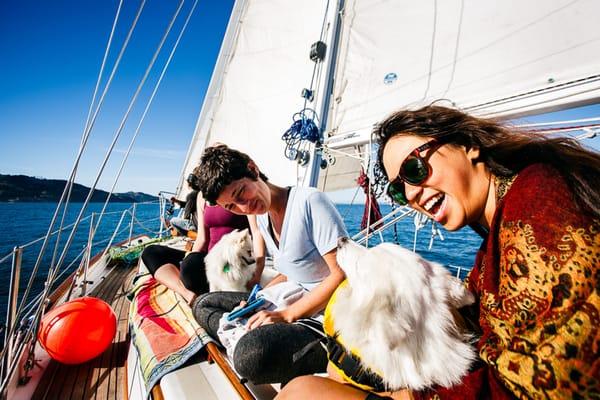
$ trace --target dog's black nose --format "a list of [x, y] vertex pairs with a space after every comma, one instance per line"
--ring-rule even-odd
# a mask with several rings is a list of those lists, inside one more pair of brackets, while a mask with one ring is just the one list
[[347, 243], [349, 239], [346, 237], [342, 237], [338, 238], [338, 244], [337, 242], [338, 247], [340, 247], [346, 243]]

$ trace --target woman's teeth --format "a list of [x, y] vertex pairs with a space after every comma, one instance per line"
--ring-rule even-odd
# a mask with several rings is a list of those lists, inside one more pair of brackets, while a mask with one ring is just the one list
[[439, 194], [433, 197], [425, 203], [424, 208], [427, 212], [431, 212], [433, 208], [437, 203], [441, 203], [441, 200], [443, 200], [444, 196], [443, 194]]

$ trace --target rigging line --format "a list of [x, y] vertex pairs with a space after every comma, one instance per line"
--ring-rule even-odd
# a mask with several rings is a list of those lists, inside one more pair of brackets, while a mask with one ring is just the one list
[[[19, 247], [24, 248], [25, 248], [30, 246], [44, 239], [44, 236], [29, 242]], [[62, 230], [64, 230], [68, 229], [74, 225], [74, 223], [72, 223], [62, 228]], [[51, 237], [59, 232], [59, 229], [58, 229], [51, 233]], [[90, 215], [89, 215], [82, 219], [82, 221], [83, 221], [90, 218]]]
[[369, 247], [369, 239], [371, 231], [370, 227], [371, 225], [370, 221], [372, 205], [371, 192], [371, 181], [369, 175], [370, 157], [370, 153], [372, 141], [372, 135], [369, 136], [369, 141], [368, 145], [369, 151], [367, 154], [367, 168], [365, 168], [365, 172], [367, 176], [368, 187], [367, 196], [367, 203], [369, 210], [367, 216], [367, 224], [366, 243], [366, 247]]
[[[234, 5], [224, 38], [227, 42], [228, 48], [226, 49], [229, 53], [223, 55], [223, 61], [221, 58], [221, 50], [215, 66], [215, 72], [219, 67], [220, 76], [213, 82], [213, 77], [211, 77], [199, 117], [194, 130], [194, 135], [191, 142], [181, 171], [176, 193], [179, 194], [183, 187], [187, 168], [192, 157], [193, 150], [198, 142], [203, 143], [202, 148], [205, 148], [211, 138], [212, 128], [215, 122], [215, 111], [222, 102], [223, 83], [229, 72], [229, 68], [236, 53], [238, 43], [240, 39], [240, 33], [243, 22], [242, 20], [248, 11], [249, 1], [239, 2], [235, 1]], [[234, 15], [237, 19], [237, 23], [230, 39], [229, 32], [230, 25], [233, 21]], [[204, 120], [208, 121], [204, 136], [200, 134], [201, 124]], [[205, 116], [204, 111], [206, 105], [210, 105], [210, 110]]]
[[360, 188], [360, 186], [357, 186], [349, 207], [348, 207], [343, 216], [342, 219], [345, 220], [351, 209], [351, 206], [355, 204], [354, 203], [359, 192]]
[[117, 232], [119, 229], [121, 225], [126, 214], [128, 213], [132, 214], [131, 213], [128, 209], [123, 211], [118, 223], [115, 229], [114, 230], [109, 242], [109, 243], [104, 250], [101, 256], [102, 259], [105, 255], [106, 255], [110, 248], [114, 240], [118, 234]]
[[[137, 218], [133, 217], [134, 220], [140, 228], [147, 232], [152, 233], [150, 234], [156, 235], [160, 232], [159, 231], [155, 231], [151, 229], [146, 226], [140, 221]], [[155, 220], [157, 219], [159, 218], [155, 218]], [[145, 222], [147, 222], [146, 220]]]
[[[91, 187], [87, 197], [83, 204], [78, 217], [76, 220], [76, 225], [83, 214], [101, 177], [105, 167], [122, 132], [125, 125], [143, 87], [148, 77], [172, 27], [183, 5], [184, 0], [180, 0], [179, 5], [174, 14], [162, 37], [156, 50], [146, 69], [145, 73], [140, 81], [116, 132], [98, 171], [93, 184]], [[57, 271], [66, 257], [66, 253], [72, 242], [74, 235], [72, 231], [59, 260], [55, 268]]]
[[491, 117], [500, 113], [507, 113], [523, 109], [528, 107], [539, 106], [549, 103], [554, 102], [576, 96], [591, 92], [594, 92], [600, 90], [600, 86], [596, 86], [589, 89], [584, 90], [577, 92], [568, 94], [550, 99], [543, 100], [538, 102], [524, 105], [517, 106], [512, 108], [504, 109], [500, 111], [496, 111], [488, 112], [481, 116], [487, 117]]
[[437, 0], [433, 0], [434, 7], [433, 20], [433, 29], [431, 41], [431, 45], [429, 65], [429, 70], [427, 80], [426, 88], [422, 98], [419, 102], [424, 101], [427, 97], [428, 92], [430, 88], [432, 74], [434, 53], [435, 53], [435, 43], [437, 28], [437, 15], [438, 11]]
[[[118, 21], [123, 1], [120, 0], [117, 9], [107, 44], [105, 50], [99, 73], [97, 79], [84, 126], [84, 131], [88, 128], [94, 107], [95, 102], [98, 92], [106, 63]], [[51, 267], [54, 265], [60, 244], [60, 238], [64, 221], [68, 211], [68, 206], [70, 199], [75, 178], [75, 174], [72, 180], [69, 180], [67, 184], [69, 187], [64, 205], [59, 228], [59, 232], [56, 240], [50, 265]], [[80, 146], [83, 146], [84, 142], [82, 135]]]
[[528, 124], [514, 125], [515, 128], [525, 128], [543, 126], [566, 125], [566, 124], [581, 123], [600, 121], [600, 117], [592, 117], [594, 118], [589, 118], [570, 120], [551, 122], [536, 123]]
[[[136, 26], [145, 4], [146, 0], [142, 0], [139, 8], [121, 48], [106, 84], [90, 123], [83, 132], [83, 139], [72, 167], [68, 181], [74, 180], [78, 166], [92, 129], [100, 110], [123, 55], [128, 45], [134, 29]], [[30, 293], [34, 278], [37, 274], [48, 242], [49, 235], [53, 228], [62, 203], [65, 199], [66, 194], [70, 191], [67, 184], [64, 188], [49, 226], [37, 259], [31, 274], [30, 280], [21, 299], [26, 299]], [[21, 311], [21, 307], [19, 307], [15, 317], [18, 319]]]
[[115, 30], [118, 23], [119, 17], [123, 2], [123, 0], [120, 0], [118, 6], [111, 30], [99, 72], [93, 94], [85, 124], [84, 126], [87, 128], [92, 114], [93, 108], [103, 74], [106, 63], [111, 46], [114, 35]]
[[587, 83], [591, 83], [600, 80], [600, 74], [598, 74], [570, 81], [552, 86], [534, 90], [503, 98], [487, 102], [464, 108], [466, 110], [472, 110], [485, 107], [491, 105], [496, 105], [500, 103], [510, 102], [512, 100], [535, 96], [540, 94], [544, 94], [548, 92], [552, 92], [563, 89], [569, 87], [574, 87], [582, 85]]
[[[8, 361], [6, 368], [8, 372], [7, 375], [10, 376], [21, 360], [19, 356], [24, 349], [24, 345], [28, 341], [24, 339], [20, 344], [20, 348], [13, 352], [15, 355], [13, 359]], [[23, 307], [23, 318], [20, 320], [26, 319], [31, 316], [30, 314], [37, 305], [37, 309], [41, 308], [41, 304], [42, 292], [33, 299]], [[81, 251], [70, 264], [68, 268], [63, 271], [60, 276], [64, 275], [73, 264], [78, 261], [81, 256], [85, 252], [86, 248], [84, 247]], [[4, 359], [4, 356], [9, 346], [5, 346], [0, 353], [0, 358]], [[0, 385], [0, 390], [2, 390], [8, 382], [3, 381]], [[32, 326], [29, 326], [25, 332], [28, 333], [32, 333]], [[12, 338], [14, 334], [14, 330], [11, 330], [9, 338]], [[18, 329], [18, 323], [15, 323], [13, 328]], [[25, 299], [23, 297], [23, 304]]]
[[[362, 155], [366, 153], [358, 151], [353, 154], [347, 153], [338, 149], [333, 149], [328, 147], [327, 150], [332, 153], [336, 154], [340, 156], [351, 158], [363, 161]], [[359, 147], [359, 145], [355, 145], [353, 146]]]
[[584, 139], [591, 139], [595, 137], [600, 134], [600, 130], [595, 130], [593, 129], [581, 134], [574, 137], [576, 140], [580, 141]]
[[[92, 98], [84, 126], [84, 134], [81, 139], [80, 147], [85, 147], [85, 143], [84, 139], [86, 130], [91, 129], [91, 117], [99, 87], [101, 82], [109, 52], [112, 44], [112, 40], [117, 26], [122, 5], [122, 0], [119, 3], [112, 26], [111, 30], [97, 79]], [[71, 196], [72, 188], [78, 168], [78, 163], [74, 168], [74, 173], [67, 183], [69, 187], [64, 206], [59, 229], [63, 228], [64, 220], [68, 211], [68, 206]], [[52, 259], [50, 265], [51, 269], [54, 265], [60, 244], [61, 231], [59, 231], [54, 247]], [[142, 3], [136, 17], [135, 24], [143, 8], [143, 4]], [[133, 25], [129, 32], [131, 34], [133, 30]], [[107, 84], [106, 90], [110, 84]], [[114, 66], [118, 65], [117, 61]], [[123, 47], [121, 51], [125, 51]], [[115, 70], [113, 67], [113, 73]]]
[[464, 0], [461, 0], [460, 14], [457, 32], [454, 52], [454, 56], [451, 73], [451, 76], [446, 89], [440, 97], [444, 98], [449, 91], [455, 77], [456, 66], [458, 59], [458, 53], [460, 40], [462, 29], [463, 20], [464, 12]]
[[[327, 0], [326, 7], [325, 5], [325, 10], [322, 23], [321, 26], [321, 30], [319, 38], [319, 41], [323, 41], [323, 37], [324, 35], [327, 18], [329, 7], [330, 0]], [[317, 68], [317, 66], [320, 72], [320, 66], [321, 62], [320, 61], [318, 62], [314, 62], [312, 74], [309, 89], [311, 90], [313, 89], [313, 85], [315, 78]], [[305, 98], [303, 108], [306, 108], [308, 100], [308, 99]], [[317, 82], [319, 82], [319, 79], [317, 79]], [[320, 77], [320, 73], [319, 71], [319, 75]]]
[[9, 253], [1, 259], [0, 258], [0, 263], [2, 263], [6, 261], [13, 255], [14, 251], [12, 251]]
[[[180, 31], [178, 36], [163, 67], [159, 77], [148, 100], [145, 108], [141, 116], [138, 124], [131, 139], [128, 147], [124, 155], [118, 171], [114, 179], [108, 195], [101, 211], [97, 222], [92, 232], [92, 241], [100, 224], [105, 211], [123, 170], [143, 124], [160, 86], [177, 48], [192, 16], [199, 0], [195, 0]], [[184, 2], [181, 2], [180, 9]]]
[[[169, 24], [150, 62], [147, 67], [145, 72], [130, 102], [127, 110], [113, 138], [113, 140], [101, 165], [94, 182], [89, 191], [86, 199], [83, 204], [78, 216], [75, 222], [75, 226], [71, 232], [59, 259], [56, 266], [50, 270], [48, 280], [49, 284], [45, 288], [45, 294], [44, 298], [46, 298], [48, 293], [48, 289], [51, 285], [56, 273], [66, 258], [67, 252], [73, 240], [75, 231], [80, 221], [81, 217], [85, 211], [94, 191], [107, 163], [132, 109], [137, 100], [139, 93], [140, 93], [164, 43], [181, 9], [184, 0], [180, 0], [180, 3]], [[36, 316], [36, 320], [34, 324], [37, 331], [39, 319], [41, 315], [41, 309]], [[36, 347], [34, 342], [32, 348]]]
[[541, 134], [547, 133], [564, 132], [577, 131], [587, 129], [597, 128], [600, 126], [599, 122], [595, 124], [591, 124], [574, 126], [554, 127], [545, 128], [539, 129], [528, 129], [527, 132], [539, 133], [543, 133]]

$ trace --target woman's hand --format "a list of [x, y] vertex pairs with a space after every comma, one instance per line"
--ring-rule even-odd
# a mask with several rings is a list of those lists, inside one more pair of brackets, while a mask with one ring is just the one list
[[250, 330], [254, 329], [260, 326], [275, 323], [290, 323], [294, 321], [287, 315], [286, 310], [276, 311], [269, 311], [263, 310], [258, 312], [248, 319], [246, 326], [247, 329]]
[[246, 284], [246, 288], [249, 290], [252, 290], [255, 285], [260, 283], [260, 275], [256, 276], [256, 273], [255, 276]]

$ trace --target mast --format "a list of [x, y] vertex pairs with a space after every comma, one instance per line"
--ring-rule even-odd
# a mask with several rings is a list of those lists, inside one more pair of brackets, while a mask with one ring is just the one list
[[[321, 141], [323, 141], [323, 134], [329, 126], [328, 118], [331, 107], [331, 101], [333, 94], [334, 81], [336, 72], [337, 58], [340, 36], [344, 0], [336, 0], [337, 5], [328, 11], [328, 23], [332, 28], [328, 35], [329, 40], [326, 41], [329, 45], [323, 62], [326, 63], [325, 78], [318, 89], [319, 93], [322, 93], [317, 104], [318, 114], [320, 121], [319, 131]], [[321, 162], [321, 150], [315, 146], [311, 146], [311, 156], [306, 171], [308, 175], [307, 185], [311, 187], [316, 187], [318, 182]]]

